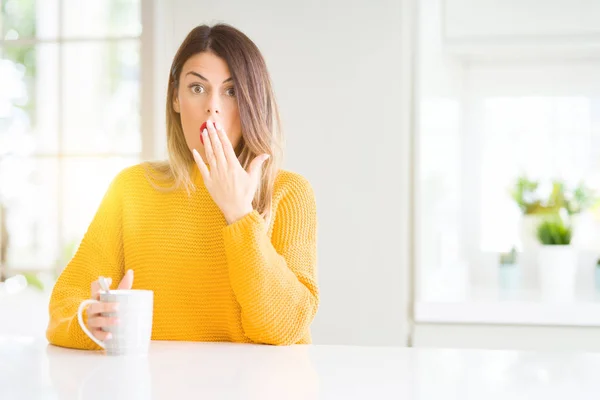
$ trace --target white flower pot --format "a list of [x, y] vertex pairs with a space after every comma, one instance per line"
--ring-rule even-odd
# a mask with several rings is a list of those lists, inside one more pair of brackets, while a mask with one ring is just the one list
[[550, 301], [571, 301], [574, 297], [577, 267], [577, 252], [571, 245], [544, 245], [539, 248], [538, 255], [538, 274], [542, 299]]

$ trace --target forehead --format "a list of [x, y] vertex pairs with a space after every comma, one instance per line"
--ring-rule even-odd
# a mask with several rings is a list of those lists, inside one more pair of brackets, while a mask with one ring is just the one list
[[211, 52], [201, 52], [203, 53], [198, 53], [189, 58], [184, 64], [182, 70], [184, 77], [187, 73], [192, 71], [200, 74], [207, 78], [209, 81], [220, 82], [230, 77], [229, 67], [225, 61]]

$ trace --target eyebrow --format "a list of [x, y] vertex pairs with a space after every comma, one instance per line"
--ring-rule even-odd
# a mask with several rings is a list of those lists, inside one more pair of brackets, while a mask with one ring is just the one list
[[[209, 82], [209, 80], [200, 74], [193, 71], [191, 71], [187, 73], [186, 76], [192, 74], [190, 75], [194, 75], [203, 80], [207, 82]], [[229, 78], [223, 81], [223, 84], [233, 80], [232, 77], [229, 77]]]

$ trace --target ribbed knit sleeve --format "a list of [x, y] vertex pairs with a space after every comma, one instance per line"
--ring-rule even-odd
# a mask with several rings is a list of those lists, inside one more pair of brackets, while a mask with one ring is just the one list
[[99, 207], [82, 240], [76, 253], [59, 277], [52, 291], [49, 306], [49, 322], [46, 335], [49, 342], [59, 346], [83, 349], [100, 349], [97, 345], [87, 337], [78, 324], [77, 315], [77, 310], [81, 302], [91, 297], [91, 283], [101, 275], [111, 277], [114, 282], [118, 283], [122, 277], [124, 269], [122, 235], [122, 192], [124, 184], [123, 172], [113, 180], [103, 198]]
[[317, 224], [316, 203], [313, 191], [308, 181], [299, 175], [289, 174], [284, 178], [289, 181], [282, 184], [284, 191], [275, 211], [272, 236], [268, 237], [266, 223], [256, 210], [236, 222], [224, 228], [224, 241], [231, 285], [241, 309], [241, 320], [245, 335], [254, 342], [277, 345], [286, 345], [300, 342], [307, 336], [318, 307], [319, 299], [317, 280]]

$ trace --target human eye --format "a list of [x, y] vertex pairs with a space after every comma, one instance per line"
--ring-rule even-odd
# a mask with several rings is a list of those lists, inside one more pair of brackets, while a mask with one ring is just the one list
[[195, 94], [201, 94], [205, 92], [205, 90], [203, 86], [199, 84], [195, 83], [189, 85], [190, 90]]
[[225, 93], [226, 95], [231, 97], [235, 97], [235, 89], [232, 87], [231, 87], [227, 89], [226, 88]]

